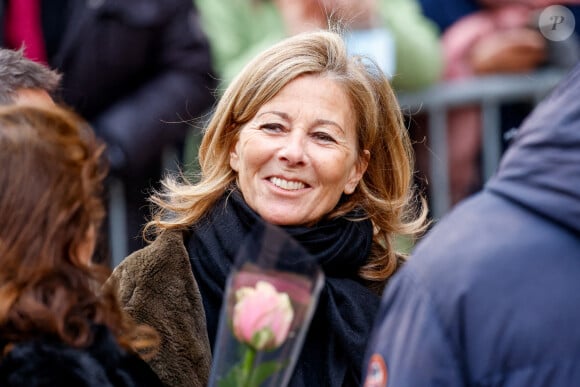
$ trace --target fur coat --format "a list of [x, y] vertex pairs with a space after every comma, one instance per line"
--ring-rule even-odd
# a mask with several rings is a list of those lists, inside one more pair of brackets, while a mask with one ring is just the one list
[[208, 381], [211, 365], [211, 352], [207, 332], [205, 314], [198, 286], [193, 276], [187, 252], [184, 245], [182, 232], [176, 231], [166, 231], [150, 245], [128, 256], [114, 271], [106, 286], [115, 286], [118, 291], [119, 299], [125, 310], [137, 323], [149, 325], [158, 331], [161, 337], [160, 349], [149, 363], [166, 386], [206, 387]]

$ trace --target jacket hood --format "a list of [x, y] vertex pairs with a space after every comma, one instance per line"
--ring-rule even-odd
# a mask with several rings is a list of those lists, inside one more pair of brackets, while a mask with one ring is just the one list
[[487, 185], [488, 189], [523, 205], [542, 216], [569, 228], [576, 233], [580, 232], [580, 65], [577, 65], [562, 81], [548, 97], [542, 101], [526, 119], [518, 131], [513, 143], [503, 157], [497, 173]]

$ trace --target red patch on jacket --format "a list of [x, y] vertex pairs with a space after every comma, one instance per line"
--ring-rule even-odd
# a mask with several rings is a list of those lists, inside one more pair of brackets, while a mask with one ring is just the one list
[[371, 356], [368, 366], [366, 379], [363, 387], [387, 387], [388, 375], [387, 366], [385, 360], [380, 354], [376, 353]]

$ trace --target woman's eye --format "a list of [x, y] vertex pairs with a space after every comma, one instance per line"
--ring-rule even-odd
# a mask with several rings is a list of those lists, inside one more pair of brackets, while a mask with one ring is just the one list
[[259, 127], [263, 130], [265, 130], [271, 132], [279, 132], [284, 130], [283, 126], [279, 124], [270, 123], [268, 124], [264, 124]]
[[324, 132], [315, 132], [313, 135], [314, 138], [321, 141], [326, 142], [336, 142], [334, 138], [329, 134]]

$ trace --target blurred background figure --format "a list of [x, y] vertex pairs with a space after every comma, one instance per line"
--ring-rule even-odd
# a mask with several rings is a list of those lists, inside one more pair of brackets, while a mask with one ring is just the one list
[[[551, 4], [579, 3], [575, 1], [525, 0], [420, 0], [424, 14], [438, 25], [441, 33], [444, 61], [443, 81], [452, 81], [493, 74], [524, 74], [546, 66], [556, 66], [566, 69], [572, 67], [580, 58], [580, 47], [577, 33], [562, 41], [553, 41], [543, 36], [538, 26], [539, 13]], [[454, 204], [481, 188], [482, 184], [480, 165], [481, 135], [481, 115], [480, 108], [474, 105], [451, 109], [448, 116], [448, 147], [451, 203]], [[510, 103], [501, 107], [501, 128], [504, 133], [519, 125], [533, 107], [533, 103]], [[580, 15], [579, 6], [571, 6], [572, 14]]]
[[129, 1], [101, 0], [82, 1], [62, 0], [8, 0], [2, 2], [0, 19], [2, 35], [1, 45], [10, 48], [18, 48], [25, 44], [25, 56], [46, 64], [62, 73], [61, 95], [64, 102], [73, 108], [93, 125], [98, 136], [105, 141], [112, 174], [123, 183], [127, 215], [128, 250], [132, 251], [142, 245], [139, 232], [148, 212], [146, 206], [146, 191], [161, 178], [163, 152], [169, 148], [180, 150], [190, 126], [186, 121], [203, 115], [213, 104], [213, 80], [209, 47], [207, 40], [199, 25], [197, 12], [191, 0], [133, 0]]
[[397, 90], [409, 90], [421, 88], [436, 82], [440, 76], [442, 61], [436, 26], [421, 14], [420, 6], [413, 0], [363, 0], [359, 1], [341, 0], [198, 0], [204, 29], [209, 35], [214, 61], [223, 86], [227, 85], [246, 63], [265, 48], [289, 36], [305, 31], [328, 28], [330, 21], [339, 21], [345, 28], [344, 35], [351, 53], [361, 53], [370, 55], [392, 79], [393, 87]]
[[149, 367], [136, 353], [140, 350], [149, 351], [156, 348], [158, 339], [153, 329], [134, 325], [122, 312], [113, 293], [100, 290], [110, 271], [108, 267], [91, 263], [98, 227], [104, 216], [104, 210], [100, 195], [106, 170], [101, 157], [104, 147], [95, 137], [88, 125], [73, 113], [51, 105], [50, 109], [30, 105], [13, 105], [0, 108], [0, 240], [0, 385], [8, 387], [43, 386], [161, 386], [161, 382]]

